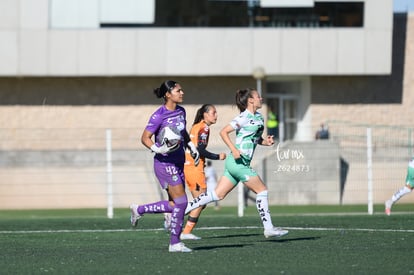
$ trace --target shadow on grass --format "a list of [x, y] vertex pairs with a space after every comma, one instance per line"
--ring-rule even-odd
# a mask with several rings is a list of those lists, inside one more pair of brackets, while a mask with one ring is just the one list
[[[201, 246], [193, 248], [193, 250], [211, 250], [223, 248], [240, 248], [248, 246], [252, 246], [254, 245], [249, 243], [247, 244], [237, 244], [217, 245]], [[311, 241], [320, 239], [322, 237], [303, 237], [299, 238], [293, 238], [277, 239], [275, 238], [271, 239], [267, 239], [259, 241], [260, 242], [275, 242], [279, 243], [297, 241]], [[238, 235], [220, 236], [216, 238], [218, 238], [241, 237], [246, 236], [256, 236], [259, 234], [245, 234], [243, 235]], [[211, 238], [215, 238], [216, 237], [209, 237]]]
[[301, 241], [318, 240], [322, 237], [302, 237], [300, 238], [281, 238], [283, 239], [277, 238], [270, 238], [268, 239], [260, 241], [262, 242], [284, 242]]
[[232, 238], [245, 237], [249, 237], [263, 235], [261, 234], [252, 233], [250, 234], [236, 234], [228, 235], [212, 236], [206, 237], [203, 239], [223, 239]]
[[252, 244], [232, 244], [228, 245], [220, 245], [202, 246], [191, 248], [196, 251], [199, 250], [212, 250], [222, 248], [239, 248], [247, 246], [252, 246]]

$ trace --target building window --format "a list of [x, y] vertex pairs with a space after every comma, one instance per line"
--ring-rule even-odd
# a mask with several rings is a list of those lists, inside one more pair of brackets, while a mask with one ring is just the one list
[[260, 6], [260, 0], [130, 0], [93, 0], [89, 1], [77, 0], [50, 0], [50, 22], [51, 28], [71, 28], [75, 29], [84, 28], [136, 27], [271, 27], [275, 28], [292, 27], [310, 28], [315, 27], [363, 27], [364, 1], [359, 1], [341, 2], [343, 1], [322, 2], [307, 0], [303, 0], [299, 3], [312, 3], [296, 7], [280, 7], [269, 5]]
[[233, 1], [217, 0], [177, 0], [173, 1], [169, 0], [156, 0], [155, 15], [155, 22], [151, 24], [101, 24], [101, 27], [213, 27], [363, 27], [363, 20], [364, 2], [314, 2], [313, 7], [260, 7], [260, 1], [255, 0]]

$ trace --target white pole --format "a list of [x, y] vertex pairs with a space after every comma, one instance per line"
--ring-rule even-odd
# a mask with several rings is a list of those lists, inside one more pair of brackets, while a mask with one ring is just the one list
[[371, 128], [367, 128], [367, 162], [368, 182], [368, 214], [372, 215], [373, 213], [373, 184], [372, 163], [372, 135]]
[[262, 95], [262, 79], [257, 79], [256, 83], [257, 82], [256, 86], [257, 84], [257, 91], [261, 97]]
[[238, 187], [238, 215], [239, 217], [243, 217], [244, 215], [244, 184], [241, 182], [239, 182]]
[[112, 180], [113, 182], [112, 175], [112, 147], [111, 142], [112, 139], [111, 134], [111, 129], [106, 129], [106, 150], [107, 170], [107, 214], [108, 218], [112, 219], [113, 217], [113, 195]]

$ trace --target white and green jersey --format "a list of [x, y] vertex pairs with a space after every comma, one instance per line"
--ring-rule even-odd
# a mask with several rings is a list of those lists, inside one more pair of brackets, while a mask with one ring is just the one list
[[414, 168], [414, 158], [410, 160], [408, 164], [409, 167]]
[[262, 136], [264, 129], [264, 120], [262, 115], [258, 111], [254, 114], [253, 114], [247, 110], [241, 113], [230, 122], [230, 124], [236, 131], [236, 142], [235, 146], [241, 153], [243, 158], [249, 162], [251, 161], [256, 147], [258, 143]]
[[414, 188], [414, 159], [411, 159], [409, 162], [407, 171], [406, 180], [406, 184], [409, 184], [411, 188]]

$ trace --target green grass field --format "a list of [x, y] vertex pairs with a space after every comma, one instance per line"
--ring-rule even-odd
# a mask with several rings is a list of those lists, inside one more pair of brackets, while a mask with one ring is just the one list
[[194, 233], [203, 238], [197, 241], [185, 241], [186, 245], [194, 250], [192, 253], [168, 253], [169, 236], [162, 228], [162, 215], [147, 215], [141, 219], [137, 230], [130, 227], [128, 209], [116, 209], [114, 219], [107, 219], [105, 209], [70, 210], [0, 211], [0, 239], [1, 251], [0, 270], [1, 274], [414, 274], [414, 264], [411, 258], [414, 242], [414, 205], [402, 205], [394, 206], [394, 213], [390, 217], [383, 215], [383, 205], [375, 206], [375, 215], [366, 215], [366, 206], [332, 206], [271, 207], [274, 224], [289, 229], [289, 235], [278, 239], [265, 239], [260, 221], [254, 206], [249, 206], [244, 217], [238, 218], [236, 208], [226, 207], [216, 212], [211, 206], [205, 210]]

